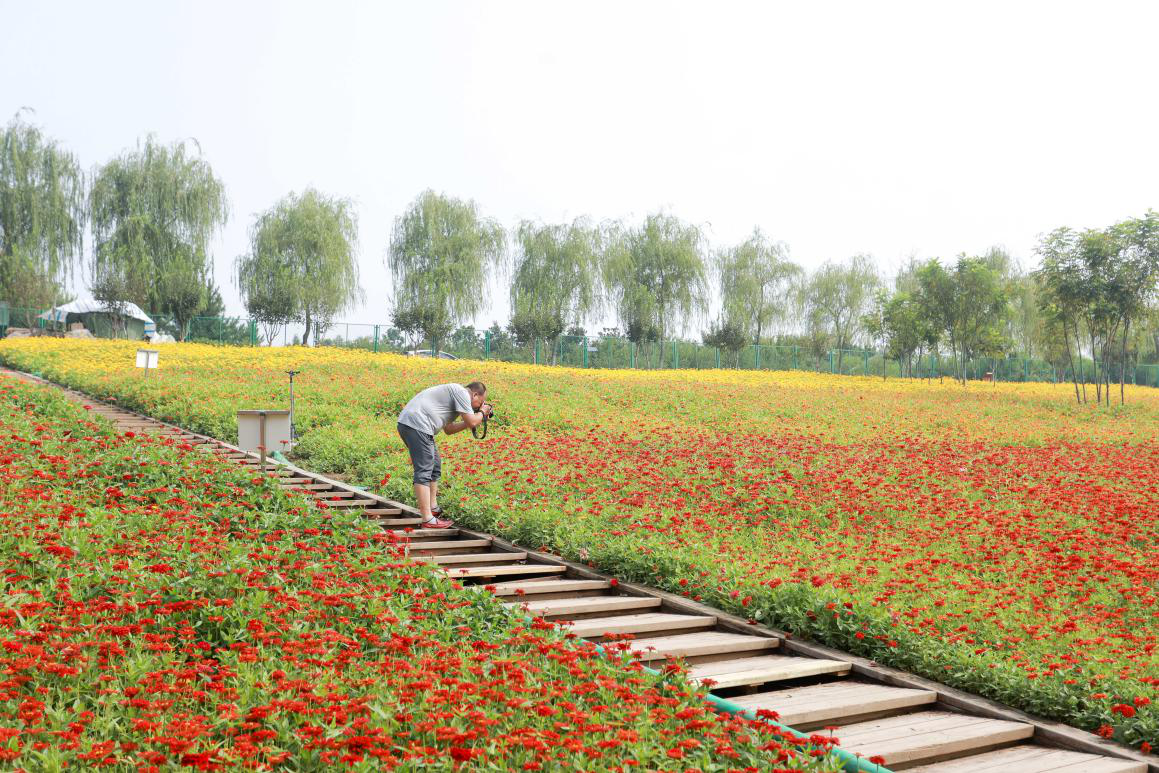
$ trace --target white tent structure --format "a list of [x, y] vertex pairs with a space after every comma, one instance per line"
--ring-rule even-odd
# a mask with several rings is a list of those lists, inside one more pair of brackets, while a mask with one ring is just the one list
[[[114, 330], [114, 314], [105, 304], [92, 300], [78, 300], [52, 308], [40, 314], [39, 318], [51, 324], [65, 325], [80, 322], [91, 332], [102, 337], [113, 336], [118, 332]], [[156, 335], [156, 326], [153, 320], [136, 305], [132, 303], [123, 303], [121, 307], [122, 334], [132, 338], [141, 338], [147, 335], [152, 337]]]

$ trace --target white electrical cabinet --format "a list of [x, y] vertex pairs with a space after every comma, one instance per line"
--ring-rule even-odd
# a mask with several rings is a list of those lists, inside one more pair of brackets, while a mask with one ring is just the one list
[[290, 412], [286, 410], [241, 410], [237, 412], [238, 432], [238, 446], [243, 450], [251, 452], [259, 452], [259, 446], [263, 445], [262, 438], [264, 422], [264, 443], [266, 454], [271, 454], [276, 451], [284, 454], [290, 450]]

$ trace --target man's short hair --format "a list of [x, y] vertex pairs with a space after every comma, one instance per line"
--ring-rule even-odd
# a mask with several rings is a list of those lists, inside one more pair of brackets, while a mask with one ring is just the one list
[[477, 381], [473, 381], [466, 385], [466, 389], [473, 394], [480, 395], [485, 395], [487, 390], [485, 385], [481, 382]]

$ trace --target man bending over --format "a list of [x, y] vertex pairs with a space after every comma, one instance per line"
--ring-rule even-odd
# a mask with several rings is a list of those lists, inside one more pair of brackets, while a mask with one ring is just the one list
[[449, 528], [453, 522], [438, 517], [442, 514], [437, 499], [438, 482], [441, 476], [441, 461], [434, 437], [440, 430], [449, 435], [478, 426], [487, 417], [491, 416], [491, 406], [485, 403], [486, 387], [476, 380], [465, 386], [451, 383], [434, 386], [421, 391], [406, 404], [398, 418], [398, 431], [409, 452], [414, 471], [413, 478], [415, 497], [423, 519], [422, 528]]

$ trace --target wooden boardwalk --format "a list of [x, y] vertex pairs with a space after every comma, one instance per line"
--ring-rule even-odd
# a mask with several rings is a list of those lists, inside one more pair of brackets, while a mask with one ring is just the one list
[[[821, 732], [835, 736], [843, 750], [866, 758], [882, 756], [889, 770], [1004, 773], [1159, 773], [1159, 760], [1074, 728], [1040, 720], [980, 698], [834, 650], [797, 641], [678, 596], [611, 578], [561, 558], [516, 547], [497, 537], [459, 528], [418, 530], [421, 519], [413, 508], [298, 467], [268, 460], [265, 473], [277, 477], [282, 488], [306, 494], [326, 507], [355, 508], [404, 540], [411, 558], [433, 564], [465, 585], [483, 585], [509, 605], [557, 623], [588, 642], [605, 642], [630, 636], [630, 647], [646, 665], [655, 667], [674, 657], [686, 663], [688, 678], [709, 686], [713, 694], [749, 711], [765, 709], [779, 712], [781, 722], [800, 732]], [[161, 434], [257, 471], [261, 460], [226, 443], [142, 416], [65, 388], [66, 393], [122, 429]], [[11, 375], [48, 385], [41, 379], [1, 369]]]

